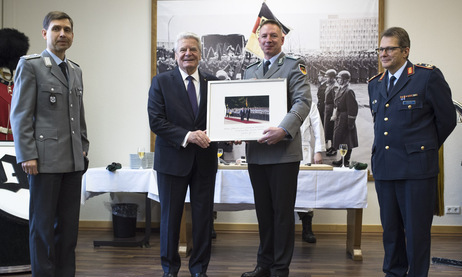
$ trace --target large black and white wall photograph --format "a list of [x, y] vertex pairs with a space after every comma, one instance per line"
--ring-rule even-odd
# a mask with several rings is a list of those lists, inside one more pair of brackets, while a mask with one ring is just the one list
[[[312, 100], [316, 103], [324, 126], [328, 151], [324, 155], [324, 162], [330, 164], [341, 157], [337, 151], [338, 145], [333, 145], [334, 122], [332, 118], [334, 96], [331, 87], [339, 88], [336, 79], [340, 72], [349, 75], [349, 87], [354, 93], [358, 108], [358, 114], [356, 120], [358, 147], [352, 151], [351, 160], [369, 164], [372, 141], [372, 119], [368, 103], [367, 80], [378, 73], [378, 59], [375, 49], [378, 43], [378, 1], [362, 0], [344, 1], [340, 0], [330, 1], [313, 0], [309, 1], [290, 0], [286, 1], [272, 1], [234, 1], [230, 2], [204, 1], [158, 1], [157, 34], [157, 72], [161, 73], [175, 67], [174, 44], [177, 34], [184, 31], [190, 31], [198, 34], [201, 38], [203, 48], [200, 69], [223, 80], [240, 80], [247, 66], [260, 60], [262, 56], [255, 32], [259, 21], [269, 19], [276, 19], [284, 26], [285, 36], [283, 51], [289, 55], [303, 59], [307, 66], [307, 75], [310, 83]], [[234, 147], [234, 153], [225, 153], [225, 158], [233, 160], [244, 155], [242, 148]], [[329, 84], [329, 76], [333, 76], [334, 84]]]

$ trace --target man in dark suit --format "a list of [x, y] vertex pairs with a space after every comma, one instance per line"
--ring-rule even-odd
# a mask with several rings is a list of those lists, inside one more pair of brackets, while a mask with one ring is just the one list
[[31, 266], [33, 276], [75, 276], [75, 249], [77, 241], [80, 208], [81, 178], [85, 165], [84, 161], [89, 145], [84, 114], [82, 72], [78, 65], [67, 59], [65, 55], [66, 50], [71, 47], [73, 40], [73, 20], [64, 12], [49, 12], [43, 22], [42, 37], [46, 39], [47, 47], [40, 55], [31, 55], [22, 57], [18, 64], [15, 75], [11, 117], [17, 161], [29, 176], [30, 190], [30, 213], [29, 217]]
[[264, 61], [248, 66], [244, 74], [244, 79], [256, 79], [287, 78], [287, 86], [288, 112], [278, 127], [270, 127], [263, 131], [263, 135], [258, 141], [248, 142], [246, 149], [248, 169], [253, 189], [257, 217], [259, 225], [260, 241], [257, 258], [257, 265], [254, 271], [243, 273], [241, 277], [285, 276], [289, 276], [289, 269], [294, 247], [294, 210], [297, 187], [297, 181], [300, 163], [303, 158], [300, 128], [309, 113], [311, 105], [310, 89], [306, 73], [305, 65], [301, 59], [296, 59], [285, 55], [282, 51], [284, 40], [280, 23], [274, 20], [266, 20], [261, 24], [258, 41], [264, 53]]
[[192, 33], [180, 33], [175, 44], [175, 55], [178, 67], [173, 70], [158, 75], [153, 78], [149, 93], [148, 108], [150, 128], [157, 136], [156, 140], [154, 168], [157, 172], [161, 214], [160, 238], [161, 242], [161, 261], [164, 272], [164, 277], [172, 277], [177, 276], [181, 263], [178, 251], [180, 224], [186, 194], [189, 184], [193, 229], [193, 247], [189, 262], [189, 269], [192, 277], [205, 276], [211, 253], [211, 235], [213, 224], [213, 205], [215, 180], [217, 169], [217, 144], [211, 142], [206, 133], [207, 95], [207, 81], [218, 79], [197, 70], [201, 56], [201, 42], [199, 37]]
[[387, 30], [382, 34], [380, 46], [377, 50], [385, 72], [371, 79], [368, 86], [371, 108], [374, 121], [374, 141], [372, 149], [372, 168], [380, 209], [380, 215], [383, 228], [383, 242], [385, 253], [383, 269], [387, 276], [427, 276], [430, 264], [431, 228], [437, 192], [437, 177], [439, 169], [438, 150], [445, 140], [456, 126], [456, 116], [451, 97], [451, 91], [440, 70], [434, 66], [413, 64], [408, 59], [410, 48], [410, 40], [406, 31], [398, 26]]

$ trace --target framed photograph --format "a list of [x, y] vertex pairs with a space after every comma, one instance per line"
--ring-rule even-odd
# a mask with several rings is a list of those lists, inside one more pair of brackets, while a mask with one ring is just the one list
[[263, 136], [263, 130], [271, 126], [278, 126], [287, 113], [287, 90], [286, 79], [279, 79], [240, 80], [222, 81], [208, 81], [207, 134], [212, 141], [232, 141], [239, 140], [246, 141], [257, 140]]

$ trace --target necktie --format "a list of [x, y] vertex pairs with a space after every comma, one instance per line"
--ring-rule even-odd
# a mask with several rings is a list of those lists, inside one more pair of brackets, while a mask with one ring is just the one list
[[187, 86], [187, 90], [188, 94], [191, 104], [194, 114], [195, 115], [197, 115], [198, 106], [197, 102], [197, 98], [195, 86], [193, 82], [194, 78], [191, 76], [189, 76], [186, 78], [189, 82]]
[[59, 64], [59, 66], [61, 69], [61, 70], [63, 73], [67, 81], [68, 81], [67, 68], [67, 64], [64, 62], [63, 62]]
[[396, 78], [395, 76], [391, 76], [390, 81], [388, 88], [388, 94], [391, 92], [394, 86], [394, 81], [395, 83]]
[[265, 63], [264, 61], [263, 69], [264, 75], [266, 74], [269, 68], [269, 66], [271, 63], [268, 59]]

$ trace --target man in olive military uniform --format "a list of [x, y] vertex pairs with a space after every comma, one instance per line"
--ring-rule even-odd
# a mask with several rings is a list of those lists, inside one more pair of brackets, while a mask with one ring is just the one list
[[438, 150], [456, 125], [456, 115], [451, 96], [451, 91], [440, 70], [433, 66], [412, 64], [408, 59], [410, 50], [410, 40], [406, 31], [398, 26], [387, 30], [382, 34], [380, 46], [377, 50], [385, 72], [371, 79], [368, 86], [375, 135], [372, 150], [372, 168], [380, 209], [380, 215], [383, 228], [383, 242], [385, 253], [383, 269], [387, 276], [427, 276], [430, 264], [431, 228], [437, 191], [437, 177], [439, 169]]
[[282, 47], [284, 40], [280, 23], [274, 20], [266, 20], [261, 24], [258, 41], [264, 53], [264, 60], [260, 63], [249, 66], [244, 73], [244, 79], [256, 79], [287, 78], [288, 112], [278, 127], [270, 127], [265, 130], [259, 140], [247, 143], [246, 154], [249, 173], [254, 193], [256, 212], [259, 225], [260, 243], [257, 258], [257, 266], [253, 271], [244, 273], [241, 277], [289, 276], [289, 269], [294, 247], [294, 210], [297, 187], [297, 180], [300, 162], [303, 158], [300, 128], [310, 111], [311, 103], [310, 88], [306, 74], [306, 67], [302, 60], [289, 57], [282, 52]]
[[77, 241], [80, 209], [81, 179], [85, 166], [84, 160], [89, 148], [86, 125], [84, 116], [82, 72], [78, 65], [67, 59], [65, 53], [72, 45], [74, 35], [72, 18], [62, 12], [49, 12], [43, 22], [42, 36], [46, 40], [47, 48], [39, 55], [31, 55], [20, 58], [14, 80], [15, 85], [12, 102], [11, 122], [15, 141], [16, 158], [28, 176], [30, 187], [29, 227], [30, 231], [30, 252], [32, 276], [75, 276], [75, 249]]

